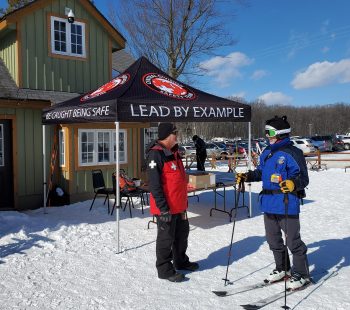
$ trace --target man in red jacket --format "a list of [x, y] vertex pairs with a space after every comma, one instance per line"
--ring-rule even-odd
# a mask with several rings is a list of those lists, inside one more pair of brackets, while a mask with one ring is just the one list
[[151, 143], [147, 150], [148, 177], [150, 192], [150, 212], [157, 217], [156, 264], [159, 279], [166, 279], [172, 282], [180, 282], [184, 279], [184, 275], [175, 270], [185, 270], [194, 271], [198, 269], [199, 265], [194, 262], [190, 262], [186, 252], [188, 244], [189, 224], [186, 211], [188, 206], [187, 193], [187, 182], [186, 175], [182, 161], [178, 152], [177, 137], [177, 130], [175, 125], [170, 123], [160, 123], [158, 127], [158, 140]]

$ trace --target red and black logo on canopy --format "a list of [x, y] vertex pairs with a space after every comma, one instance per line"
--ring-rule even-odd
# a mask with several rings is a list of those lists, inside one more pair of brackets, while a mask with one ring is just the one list
[[144, 84], [151, 89], [157, 92], [167, 96], [179, 99], [186, 100], [192, 100], [196, 98], [195, 93], [191, 91], [187, 88], [180, 84], [180, 83], [160, 74], [156, 73], [146, 73], [142, 79]]
[[98, 89], [90, 93], [83, 96], [80, 100], [81, 102], [97, 97], [110, 91], [116, 88], [117, 87], [119, 87], [124, 84], [130, 79], [130, 75], [128, 74], [123, 74], [119, 76], [118, 76], [112, 80], [98, 88]]

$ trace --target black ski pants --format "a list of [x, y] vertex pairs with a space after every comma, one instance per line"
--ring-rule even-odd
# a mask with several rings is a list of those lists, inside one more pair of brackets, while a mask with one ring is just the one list
[[[301, 239], [300, 234], [300, 224], [299, 215], [287, 215], [287, 246], [292, 253], [293, 261], [293, 271], [298, 273], [305, 277], [309, 277], [309, 270], [307, 256], [307, 248], [305, 244]], [[285, 270], [285, 247], [282, 235], [282, 231], [285, 232], [286, 224], [286, 220], [285, 215], [269, 214], [265, 213], [264, 216], [264, 220], [266, 236], [270, 249], [273, 253], [276, 265], [276, 269], [281, 270]], [[290, 265], [289, 256], [287, 256], [287, 270], [290, 269]]]
[[196, 155], [197, 163], [197, 170], [200, 171], [205, 171], [205, 161], [207, 156], [204, 152], [204, 154], [201, 153]]
[[171, 221], [167, 223], [157, 220], [157, 227], [156, 252], [156, 266], [159, 278], [166, 279], [175, 273], [175, 268], [179, 269], [190, 261], [186, 253], [188, 244], [189, 228], [189, 223], [187, 217], [187, 212], [173, 215]]

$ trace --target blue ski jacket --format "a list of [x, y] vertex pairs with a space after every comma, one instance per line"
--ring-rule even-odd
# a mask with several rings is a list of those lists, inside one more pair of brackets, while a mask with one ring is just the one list
[[294, 146], [288, 137], [272, 145], [268, 146], [263, 152], [260, 157], [260, 162], [256, 170], [248, 172], [247, 179], [248, 182], [257, 181], [262, 181], [263, 190], [260, 194], [260, 201], [261, 209], [264, 213], [275, 214], [285, 214], [284, 193], [281, 192], [279, 182], [286, 180], [292, 180], [295, 185], [295, 190], [291, 193], [288, 194], [288, 215], [296, 215], [300, 213], [300, 194], [304, 193], [304, 189], [309, 183], [308, 173], [305, 159], [302, 151]]

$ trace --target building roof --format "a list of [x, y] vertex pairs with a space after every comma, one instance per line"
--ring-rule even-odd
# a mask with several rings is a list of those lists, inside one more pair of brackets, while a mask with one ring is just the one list
[[[38, 90], [32, 89], [18, 88], [7, 69], [1, 58], [0, 59], [0, 98], [3, 99], [33, 100], [46, 100], [50, 101], [54, 104], [65, 101], [71, 99], [80, 95], [79, 93], [75, 93], [52, 91]], [[134, 63], [134, 58], [124, 50], [120, 50], [112, 54], [112, 68], [119, 72], [124, 72], [130, 65]]]
[[18, 88], [16, 84], [9, 73], [5, 65], [0, 58], [0, 99], [6, 99], [29, 100], [42, 100], [49, 101], [53, 104], [67, 100], [76, 97], [80, 95], [79, 93], [70, 93], [66, 92], [50, 91], [38, 90], [30, 89]]
[[120, 73], [125, 71], [127, 68], [135, 62], [135, 59], [128, 53], [124, 50], [120, 50], [115, 52], [112, 54], [112, 68]]

